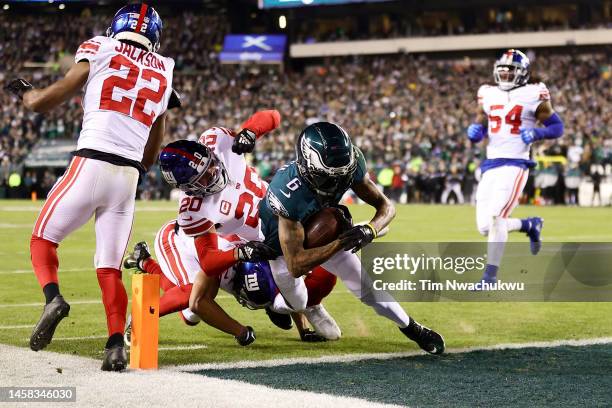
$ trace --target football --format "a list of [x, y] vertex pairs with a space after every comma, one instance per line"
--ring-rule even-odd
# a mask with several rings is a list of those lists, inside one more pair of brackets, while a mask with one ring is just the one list
[[320, 247], [328, 244], [333, 241], [343, 232], [344, 224], [342, 211], [340, 209], [332, 207], [328, 207], [322, 209], [317, 213], [309, 217], [305, 223], [304, 228], [305, 234], [304, 247], [305, 249]]

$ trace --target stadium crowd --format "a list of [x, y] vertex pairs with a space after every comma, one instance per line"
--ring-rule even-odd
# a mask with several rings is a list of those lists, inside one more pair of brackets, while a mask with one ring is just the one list
[[[478, 86], [492, 81], [492, 60], [440, 60], [408, 55], [336, 58], [295, 70], [261, 66], [224, 66], [215, 62], [215, 54], [227, 29], [226, 21], [198, 14], [173, 17], [167, 20], [162, 53], [178, 60], [174, 86], [182, 95], [184, 108], [170, 115], [167, 141], [182, 138], [195, 138], [209, 126], [223, 126], [236, 129], [255, 109], [277, 108], [283, 116], [281, 128], [259, 141], [252, 161], [264, 178], [269, 178], [278, 166], [294, 156], [294, 138], [306, 124], [319, 120], [334, 121], [344, 126], [369, 160], [373, 177], [396, 200], [416, 202], [472, 201], [478, 176], [477, 168], [484, 152], [481, 145], [471, 145], [464, 133], [474, 116]], [[551, 92], [553, 105], [565, 121], [566, 135], [559, 141], [537, 144], [533, 156], [548, 157], [530, 179], [526, 197], [535, 198], [535, 187], [542, 188], [542, 201], [555, 203], [570, 202], [571, 184], [565, 181], [586, 177], [603, 181], [612, 165], [612, 96], [610, 92], [610, 49], [602, 49], [599, 53], [586, 55], [531, 53], [535, 75], [545, 81]], [[80, 19], [46, 21], [40, 30], [26, 30], [29, 18], [12, 20], [0, 18], [0, 82], [18, 72], [41, 86], [59, 75], [63, 57], [68, 60], [82, 39], [103, 33], [108, 16], [102, 16], [83, 25]], [[80, 96], [50, 114], [38, 115], [24, 111], [5, 93], [1, 93], [2, 115], [0, 119], [0, 184], [6, 187], [12, 174], [19, 174], [24, 180], [17, 195], [27, 195], [33, 190], [43, 197], [52, 184], [54, 173], [23, 169], [23, 160], [38, 139], [77, 139], [81, 118]], [[169, 192], [155, 169], [144, 177], [139, 190], [141, 198], [167, 197]], [[58, 65], [44, 71], [27, 69], [22, 65], [26, 62], [59, 61]], [[94, 27], [92, 34], [82, 27]], [[94, 19], [86, 13], [81, 19]]]

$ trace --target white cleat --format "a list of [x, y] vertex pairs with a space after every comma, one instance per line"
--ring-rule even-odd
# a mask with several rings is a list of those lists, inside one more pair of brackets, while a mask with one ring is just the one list
[[306, 308], [303, 312], [309, 322], [313, 327], [317, 334], [329, 340], [338, 340], [341, 336], [341, 331], [335, 320], [333, 318], [326, 310], [322, 304], [311, 306]]

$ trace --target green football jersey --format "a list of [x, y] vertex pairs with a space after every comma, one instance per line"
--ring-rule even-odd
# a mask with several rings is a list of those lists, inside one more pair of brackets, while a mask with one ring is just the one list
[[[324, 200], [317, 195], [300, 176], [294, 160], [278, 170], [269, 185], [265, 200], [261, 200], [259, 207], [259, 213], [266, 244], [277, 250], [280, 255], [281, 251], [278, 235], [278, 215], [286, 218], [304, 223], [307, 218], [323, 208], [338, 204], [346, 190], [337, 192], [333, 198]], [[356, 148], [358, 165], [353, 175], [350, 185], [360, 182], [367, 176], [367, 169], [365, 159], [361, 151]]]

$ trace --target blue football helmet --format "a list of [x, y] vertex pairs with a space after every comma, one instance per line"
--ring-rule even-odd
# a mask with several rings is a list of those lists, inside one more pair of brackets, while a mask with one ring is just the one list
[[266, 261], [254, 263], [246, 262], [239, 262], [234, 266], [235, 274], [233, 281], [234, 289], [237, 301], [242, 305], [250, 309], [260, 309], [265, 308], [271, 305], [277, 293], [277, 287], [273, 279], [270, 264]]
[[509, 49], [495, 62], [493, 74], [496, 84], [503, 90], [509, 90], [526, 84], [530, 75], [530, 62], [528, 57], [521, 51], [513, 49]]
[[181, 190], [191, 196], [206, 196], [216, 194], [223, 190], [229, 181], [229, 177], [223, 164], [213, 152], [206, 146], [194, 141], [184, 140], [179, 140], [168, 144], [163, 148], [159, 156], [160, 170], [166, 182], [170, 185]]
[[144, 3], [127, 5], [121, 8], [115, 15], [110, 26], [107, 30], [107, 36], [119, 40], [126, 40], [135, 42], [144, 46], [149, 51], [155, 52], [159, 49], [162, 30], [163, 26], [162, 21], [155, 9]]

